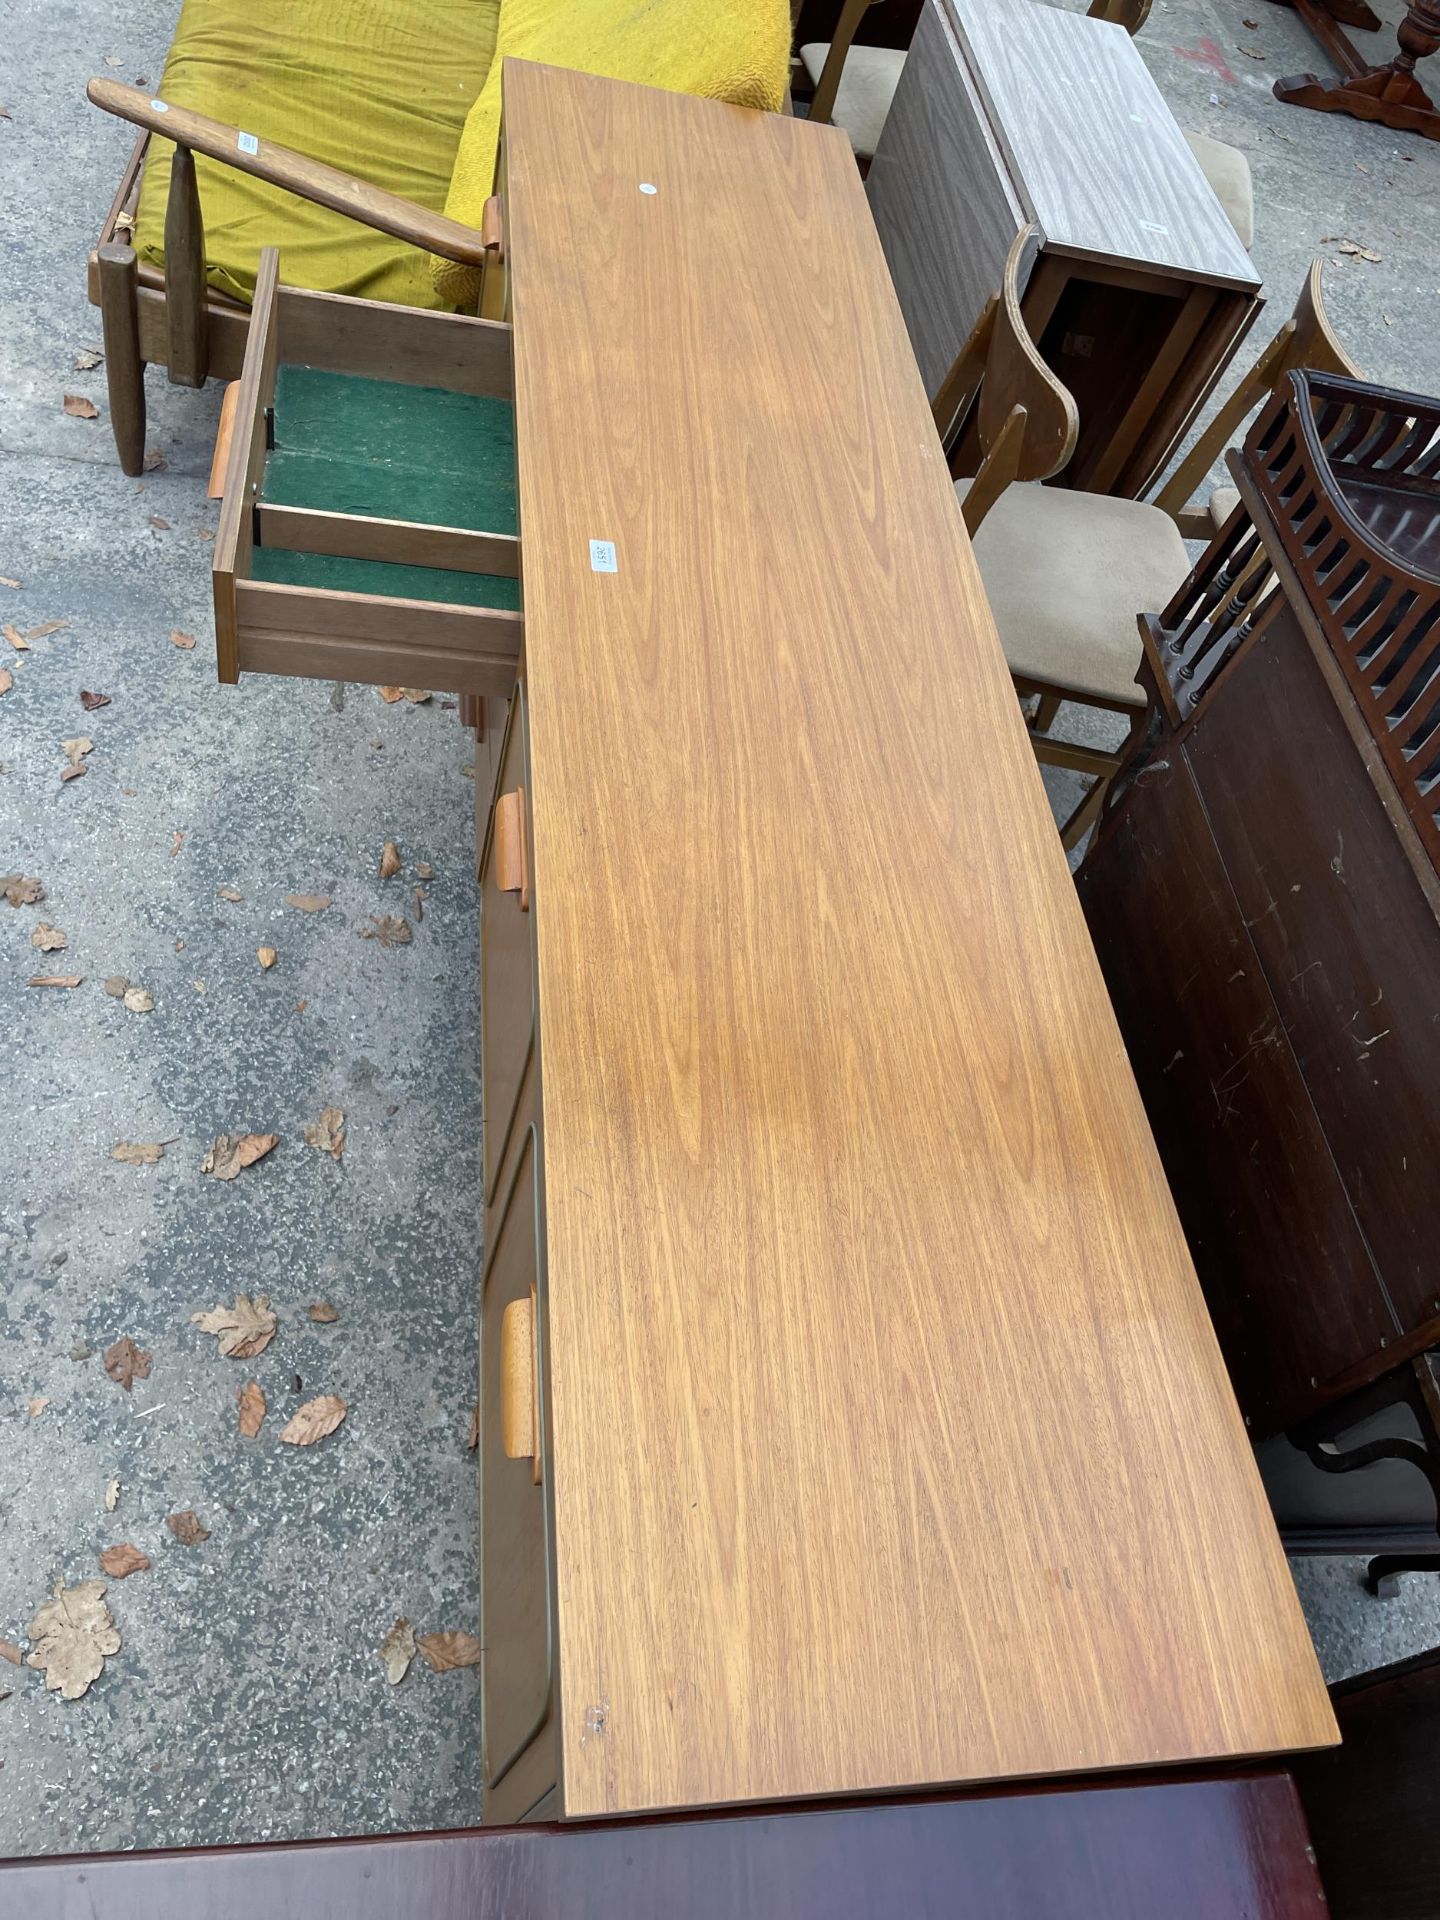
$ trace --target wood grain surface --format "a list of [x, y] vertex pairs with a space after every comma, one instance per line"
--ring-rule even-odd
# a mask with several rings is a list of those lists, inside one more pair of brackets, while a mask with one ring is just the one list
[[1324, 1907], [1294, 1786], [1286, 1774], [1220, 1780], [790, 1812], [775, 1815], [425, 1834], [201, 1851], [0, 1862], [0, 1909], [28, 1920], [295, 1920], [594, 1920], [869, 1920], [882, 1914], [920, 1920], [1230, 1920], [1320, 1920]]
[[[514, 329], [545, 1143], [547, 1405], [564, 1811], [579, 1815], [1176, 1762], [1325, 1744], [1334, 1730], [1321, 1679], [1087, 936], [845, 135], [790, 119], [507, 61], [508, 237]], [[592, 541], [614, 542], [615, 572], [592, 566]]]
[[966, 55], [972, 77], [986, 102], [995, 136], [1010, 158], [1012, 176], [1050, 251], [1099, 260], [1122, 258], [1178, 273], [1187, 281], [1255, 290], [1259, 277], [1142, 58], [1124, 27], [1029, 0], [932, 0], [946, 9]]

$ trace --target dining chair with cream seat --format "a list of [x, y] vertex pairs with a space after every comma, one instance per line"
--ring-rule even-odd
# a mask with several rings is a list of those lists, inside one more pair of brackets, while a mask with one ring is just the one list
[[[1039, 484], [1062, 471], [1075, 446], [1079, 419], [1073, 398], [1042, 360], [1020, 311], [1019, 274], [1038, 236], [1032, 224], [1018, 234], [1007, 257], [1001, 289], [991, 299], [935, 398], [935, 419], [948, 453], [961, 445], [961, 429], [973, 413], [981, 462], [973, 476], [956, 480], [956, 490], [1012, 677], [1022, 700], [1036, 702], [1028, 722], [1038, 761], [1092, 777], [1093, 785], [1060, 829], [1065, 847], [1075, 846], [1097, 818], [1106, 788], [1142, 723], [1147, 699], [1135, 679], [1142, 657], [1137, 616], [1166, 606], [1191, 569], [1185, 544], [1173, 519], [1151, 503]], [[1074, 703], [1129, 722], [1124, 740], [1114, 749], [1058, 737], [1051, 732], [1063, 703]]]
[[[844, 128], [863, 171], [876, 151], [906, 57], [903, 49], [855, 44], [855, 35], [872, 0], [844, 0], [832, 40], [801, 45], [799, 57], [814, 90], [808, 117]], [[1181, 131], [1245, 249], [1250, 249], [1254, 233], [1253, 188], [1248, 161], [1242, 151], [1207, 135]], [[1088, 16], [1119, 24], [1133, 37], [1147, 18], [1152, 0], [1092, 0]]]

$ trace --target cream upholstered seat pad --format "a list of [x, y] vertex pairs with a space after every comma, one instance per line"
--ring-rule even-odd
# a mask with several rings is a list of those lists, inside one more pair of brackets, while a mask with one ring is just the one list
[[1240, 503], [1240, 496], [1237, 489], [1227, 485], [1215, 489], [1210, 496], [1208, 503], [1208, 512], [1213, 528], [1217, 532], [1221, 529], [1231, 513]]
[[[846, 58], [831, 119], [848, 133], [855, 154], [866, 159], [874, 155], [897, 86], [905, 58], [904, 50], [852, 43]], [[813, 85], [818, 83], [830, 50], [830, 43], [811, 43], [800, 48], [800, 58]]]
[[1254, 239], [1254, 212], [1252, 176], [1247, 158], [1241, 150], [1206, 135], [1186, 130], [1183, 135], [1244, 247], [1249, 251]]
[[[1173, 521], [1158, 509], [1142, 502], [1036, 484], [1011, 484], [990, 509], [974, 538], [975, 553], [1009, 666], [1015, 675], [1097, 698], [1141, 707], [1145, 698], [1135, 681], [1142, 654], [1136, 616], [1163, 608], [1191, 570], [1187, 549]], [[971, 482], [961, 479], [955, 489], [962, 502]]]

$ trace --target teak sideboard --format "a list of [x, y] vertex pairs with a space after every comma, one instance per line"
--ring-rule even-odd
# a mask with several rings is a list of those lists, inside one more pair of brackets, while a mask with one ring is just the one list
[[[478, 724], [485, 1191], [480, 1434], [485, 1821], [568, 1819], [1186, 1765], [1325, 1745], [1335, 1730], [1321, 1679], [1054, 828], [866, 200], [842, 132], [578, 74], [506, 62], [502, 274], [486, 297], [503, 322], [419, 316], [413, 335], [380, 309], [268, 288], [269, 328], [253, 327], [215, 565], [222, 667], [449, 687]], [[316, 381], [338, 362], [382, 427], [379, 453], [321, 492], [303, 445]], [[403, 520], [375, 476], [412, 460], [434, 491], [427, 526]], [[513, 382], [512, 492], [497, 469], [494, 409]], [[403, 450], [421, 430], [377, 380], [412, 388], [436, 457]], [[455, 419], [475, 445], [473, 489], [453, 457]]]

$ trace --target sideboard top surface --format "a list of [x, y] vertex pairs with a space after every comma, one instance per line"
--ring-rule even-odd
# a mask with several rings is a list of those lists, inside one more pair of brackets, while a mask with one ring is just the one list
[[1094, 260], [1145, 263], [1193, 281], [1257, 291], [1260, 278], [1137, 48], [1122, 26], [1032, 0], [931, 0], [948, 14], [985, 105], [993, 134], [1009, 158], [1012, 178], [1050, 251]]
[[512, 61], [505, 66], [507, 245], [514, 327], [544, 1125], [548, 1405], [563, 1812], [581, 1815], [1149, 1765], [1304, 1747], [1334, 1738], [1326, 1696], [1067, 870], [845, 136], [798, 121]]

